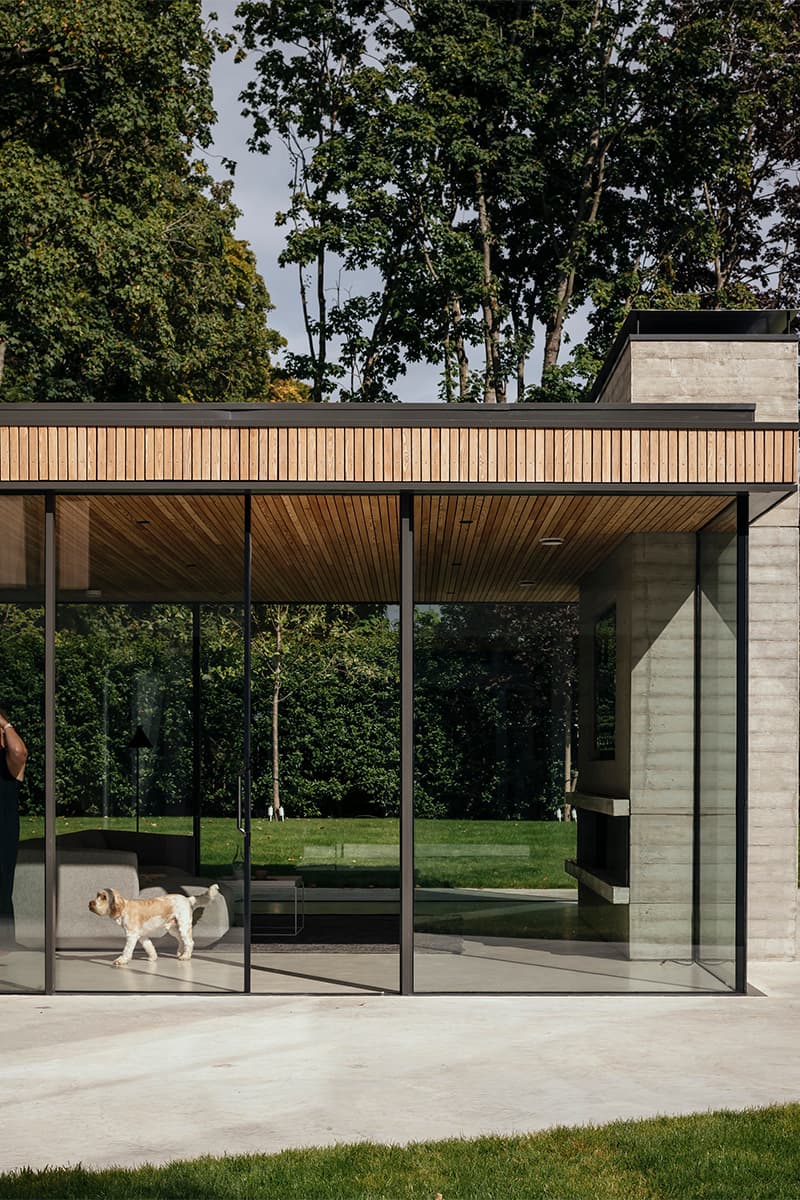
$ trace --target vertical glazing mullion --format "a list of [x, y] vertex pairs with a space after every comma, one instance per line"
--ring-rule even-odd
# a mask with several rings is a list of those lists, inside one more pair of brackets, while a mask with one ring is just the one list
[[244, 936], [243, 959], [244, 976], [243, 991], [249, 993], [251, 989], [251, 752], [251, 647], [252, 623], [252, 546], [251, 519], [252, 496], [248, 493], [244, 498], [244, 555], [243, 570], [244, 608], [243, 719], [244, 836], [243, 891], [243, 916]]
[[701, 826], [701, 765], [702, 697], [702, 545], [703, 532], [695, 533], [694, 641], [694, 700], [693, 791], [693, 857], [692, 880], [692, 940], [694, 961], [699, 962], [702, 953], [700, 945], [701, 867], [700, 841], [702, 833]]
[[195, 877], [200, 875], [201, 847], [201, 818], [200, 807], [201, 785], [200, 743], [202, 730], [201, 711], [201, 665], [200, 656], [201, 620], [200, 603], [194, 602], [192, 606], [192, 809], [194, 864]]
[[55, 985], [56, 884], [56, 847], [55, 690], [56, 560], [55, 496], [51, 493], [46, 496], [45, 509], [45, 552], [44, 571], [45, 593], [44, 617], [45, 661], [44, 695], [45, 753], [44, 897], [45, 973], [45, 992], [52, 995]]
[[400, 814], [400, 993], [406, 995], [414, 990], [414, 844], [413, 773], [414, 769], [413, 718], [414, 693], [413, 684], [414, 658], [414, 562], [413, 495], [404, 493], [399, 496], [400, 510], [400, 790], [401, 795]]
[[748, 597], [749, 577], [749, 496], [745, 493], [737, 496], [736, 629], [736, 970], [736, 992], [745, 992], [747, 983], [747, 857], [748, 852], [747, 823], [748, 792], [749, 658], [748, 653], [749, 619]]

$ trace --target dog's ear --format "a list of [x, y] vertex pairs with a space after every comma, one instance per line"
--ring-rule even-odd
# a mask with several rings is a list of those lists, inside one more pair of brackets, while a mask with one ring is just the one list
[[113, 888], [106, 888], [106, 893], [109, 905], [109, 917], [116, 918], [121, 915], [124, 907], [124, 901], [120, 894]]

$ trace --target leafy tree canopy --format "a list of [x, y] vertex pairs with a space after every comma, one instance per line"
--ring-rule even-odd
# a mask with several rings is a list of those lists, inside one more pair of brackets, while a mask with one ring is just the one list
[[6, 0], [0, 9], [0, 170], [4, 181], [0, 200], [0, 350], [5, 354], [0, 397], [6, 401], [236, 401], [270, 398], [270, 356], [282, 341], [265, 323], [271, 303], [249, 247], [233, 235], [236, 211], [227, 184], [215, 184], [197, 153], [209, 144], [213, 113], [209, 74], [216, 40], [204, 29], [196, 0]]
[[[255, 79], [242, 95], [253, 124], [252, 148], [265, 152], [282, 139], [292, 161], [283, 262], [297, 269], [309, 351], [297, 359], [297, 371], [312, 382], [313, 398], [387, 400], [407, 360], [439, 364], [446, 400], [577, 399], [630, 307], [794, 306], [800, 301], [798, 91], [800, 84], [800, 12], [794, 0], [733, 0], [723, 8], [709, 0], [371, 0], [245, 0], [237, 9], [244, 46], [255, 53]], [[591, 336], [566, 362], [560, 361], [568, 319], [581, 307], [589, 313]], [[538, 332], [543, 331], [543, 379], [533, 389], [525, 368]]]

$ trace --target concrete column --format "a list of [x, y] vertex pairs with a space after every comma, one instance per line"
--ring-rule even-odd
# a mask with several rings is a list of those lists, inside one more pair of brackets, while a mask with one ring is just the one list
[[632, 536], [631, 605], [630, 930], [630, 958], [691, 957], [692, 938], [694, 683], [694, 610], [695, 540], [692, 534], [649, 534]]
[[[798, 755], [800, 751], [800, 703], [798, 695], [798, 502], [796, 493], [752, 523], [750, 530], [749, 615], [749, 748], [748, 954], [750, 958], [794, 958], [798, 948]], [[678, 338], [659, 336], [631, 340], [622, 351], [599, 401], [607, 403], [656, 403], [697, 405], [739, 402], [756, 405], [755, 420], [763, 422], [796, 422], [798, 413], [798, 365], [796, 340], [785, 336]]]
[[750, 530], [749, 621], [750, 730], [749, 754], [748, 951], [751, 959], [794, 958], [796, 950], [798, 895], [798, 631], [798, 500], [794, 495], [753, 523]]

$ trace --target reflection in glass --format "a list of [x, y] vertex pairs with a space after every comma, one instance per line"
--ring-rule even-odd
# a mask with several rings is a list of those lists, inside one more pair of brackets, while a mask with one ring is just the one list
[[736, 987], [736, 784], [737, 552], [734, 509], [728, 520], [699, 535], [699, 634], [698, 695], [699, 739], [696, 833], [696, 871], [695, 953], [699, 962], [731, 990]]
[[[232, 928], [225, 893], [208, 896], [218, 855], [211, 847], [205, 864], [198, 836], [201, 804], [219, 818], [218, 842], [233, 841], [242, 740], [241, 603], [231, 619], [224, 617], [241, 597], [243, 506], [235, 497], [59, 497], [56, 514], [59, 599], [56, 612], [57, 986], [58, 990], [237, 991], [243, 987], [243, 929]], [[170, 931], [160, 928], [149, 946], [140, 941], [124, 969], [113, 970], [140, 902], [161, 901], [170, 894], [193, 898], [193, 956], [179, 959], [185, 948]], [[201, 671], [200, 598], [221, 616], [207, 626], [206, 675]], [[103, 913], [124, 903], [133, 905], [122, 927]], [[204, 721], [203, 703], [216, 722]]]
[[577, 935], [578, 913], [574, 880], [564, 873], [564, 860], [575, 856], [576, 823], [563, 820], [573, 732], [575, 605], [452, 604], [417, 606], [415, 625], [415, 987], [422, 991], [509, 991], [538, 989], [537, 964], [542, 952], [549, 954], [557, 941]]
[[[44, 504], [42, 497], [4, 496], [0, 497], [0, 671], [0, 724], [10, 720], [12, 727], [0, 750], [0, 961], [0, 992], [41, 991], [45, 987], [44, 928], [44, 669], [43, 564]], [[22, 745], [28, 752], [21, 779]]]
[[302, 991], [304, 973], [319, 972], [332, 983], [392, 990], [398, 987], [399, 869], [398, 625], [384, 605], [258, 603], [252, 608], [252, 880], [254, 988], [269, 990], [280, 982], [272, 972], [287, 966], [286, 951], [298, 953], [292, 969]]
[[397, 554], [400, 509], [396, 496], [263, 495], [253, 497], [252, 727], [252, 828], [253, 990], [264, 991], [398, 990], [399, 981], [399, 644]]

